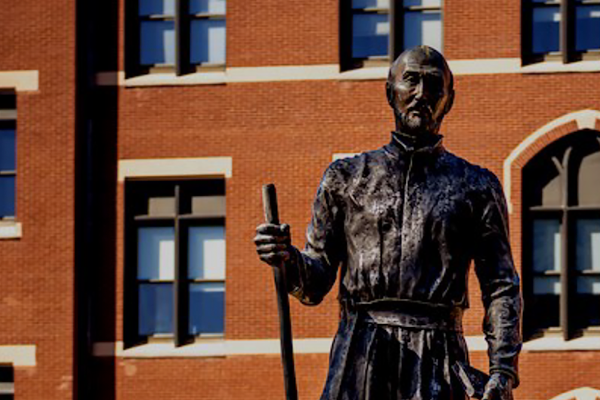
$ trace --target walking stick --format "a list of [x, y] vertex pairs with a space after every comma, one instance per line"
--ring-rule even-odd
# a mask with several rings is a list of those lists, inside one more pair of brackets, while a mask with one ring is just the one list
[[[286, 286], [285, 268], [282, 261], [282, 264], [273, 268], [278, 307], [280, 327], [280, 335], [281, 355], [284, 374], [284, 381], [286, 396], [286, 400], [297, 400], [297, 389], [294, 366], [291, 324], [288, 294]], [[275, 186], [272, 184], [263, 185], [263, 202], [265, 218], [268, 223], [279, 224], [279, 220], [276, 193]]]

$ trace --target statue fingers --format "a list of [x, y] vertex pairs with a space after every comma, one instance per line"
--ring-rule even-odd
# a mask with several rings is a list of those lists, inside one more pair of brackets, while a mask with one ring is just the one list
[[283, 225], [274, 224], [270, 223], [264, 223], [260, 225], [256, 228], [256, 232], [259, 234], [272, 235], [280, 235], [284, 232], [282, 228]]
[[289, 243], [289, 237], [273, 235], [261, 234], [257, 234], [254, 239], [254, 242], [257, 246], [263, 244], [284, 243]]
[[286, 251], [288, 247], [286, 244], [278, 243], [266, 243], [258, 245], [257, 246], [257, 253], [259, 254], [274, 253], [278, 253]]

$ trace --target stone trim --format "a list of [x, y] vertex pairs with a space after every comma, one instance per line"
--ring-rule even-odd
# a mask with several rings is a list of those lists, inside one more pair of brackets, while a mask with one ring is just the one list
[[[264, 82], [318, 80], [383, 80], [387, 78], [388, 72], [388, 67], [363, 68], [341, 72], [338, 64], [273, 66], [255, 67], [229, 67], [225, 71], [209, 72], [199, 72], [178, 77], [174, 73], [150, 74], [126, 79], [123, 71], [106, 71], [97, 73], [95, 83], [99, 86], [122, 86], [127, 87], [191, 85]], [[591, 60], [565, 64], [558, 62], [544, 62], [523, 66], [520, 58], [498, 58], [490, 59], [450, 60], [448, 62], [455, 76], [472, 75], [503, 74], [530, 74], [596, 72], [600, 71], [600, 60]]]
[[579, 130], [586, 129], [597, 129], [600, 123], [600, 111], [594, 110], [580, 110], [562, 116], [548, 123], [526, 137], [509, 155], [504, 161], [503, 170], [503, 185], [508, 205], [509, 213], [513, 213], [514, 209], [513, 198], [520, 193], [521, 179], [520, 173], [522, 169], [538, 152], [549, 144], [562, 137]]
[[118, 165], [118, 178], [119, 182], [123, 182], [126, 178], [148, 178], [167, 177], [174, 178], [179, 177], [202, 176], [223, 176], [226, 178], [232, 178], [232, 157], [204, 157], [202, 158], [168, 158], [146, 159], [129, 159], [119, 160]]
[[25, 71], [0, 71], [0, 88], [14, 89], [18, 92], [36, 91], [39, 90], [39, 71], [35, 70], [27, 70]]
[[16, 367], [32, 367], [36, 366], [36, 345], [0, 345], [0, 364], [10, 364]]

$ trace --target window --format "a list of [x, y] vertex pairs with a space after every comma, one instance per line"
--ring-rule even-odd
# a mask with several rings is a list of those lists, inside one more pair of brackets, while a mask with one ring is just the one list
[[14, 399], [14, 369], [12, 365], [0, 365], [0, 400], [10, 400]]
[[349, 69], [366, 66], [386, 65], [395, 58], [405, 49], [424, 44], [441, 51], [442, 39], [441, 0], [341, 0], [341, 61], [342, 69]]
[[226, 0], [127, 0], [127, 44], [126, 59], [128, 76], [132, 76], [155, 72], [174, 72], [179, 75], [203, 69], [222, 69], [225, 64], [225, 54], [226, 32], [225, 24]]
[[600, 0], [524, 0], [523, 18], [524, 46], [523, 57], [525, 61], [532, 62], [557, 59], [567, 62], [589, 58], [597, 58], [600, 54]]
[[221, 336], [224, 331], [225, 257], [225, 182], [222, 178], [201, 180], [170, 181], [135, 181], [126, 183], [126, 274], [125, 335], [128, 346], [163, 338], [174, 341], [179, 346], [190, 342], [199, 336]]
[[0, 92], [0, 220], [14, 220], [15, 216], [15, 194], [16, 172], [16, 100], [14, 92]]
[[600, 132], [584, 130], [561, 139], [546, 148], [527, 164], [523, 172], [524, 203], [524, 259], [523, 278], [525, 303], [525, 315], [524, 322], [526, 334], [529, 338], [553, 331], [561, 332], [566, 341], [586, 331], [600, 328], [600, 186], [597, 181], [600, 174]]

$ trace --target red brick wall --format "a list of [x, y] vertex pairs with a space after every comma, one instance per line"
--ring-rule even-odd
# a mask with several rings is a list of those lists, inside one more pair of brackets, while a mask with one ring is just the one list
[[16, 399], [32, 400], [45, 399], [72, 399], [73, 351], [74, 166], [74, 50], [75, 43], [74, 2], [69, 0], [50, 1], [25, 0], [5, 2], [0, 8], [0, 71], [39, 70], [39, 90], [34, 92], [20, 92], [17, 97], [17, 183], [16, 208], [17, 220], [22, 223], [23, 237], [16, 240], [0, 240], [0, 345], [37, 345], [37, 366], [17, 368], [15, 372]]
[[[116, 183], [115, 159], [232, 156], [234, 176], [227, 181], [227, 339], [253, 339], [276, 338], [278, 329], [271, 271], [257, 260], [251, 240], [257, 223], [262, 220], [260, 186], [268, 181], [278, 185], [282, 220], [291, 223], [295, 245], [301, 246], [313, 196], [322, 173], [334, 153], [375, 149], [387, 141], [394, 122], [385, 100], [383, 82], [315, 81], [128, 89], [98, 88], [98, 140], [111, 161], [101, 180], [113, 190], [101, 198], [106, 215], [97, 293], [101, 293], [95, 316], [95, 341], [122, 340], [123, 278], [123, 186]], [[0, 241], [1, 281], [0, 344], [37, 344], [37, 367], [16, 369], [17, 399], [67, 399], [72, 392], [74, 177], [74, 2], [24, 0], [0, 6], [0, 70], [40, 70], [40, 91], [18, 94], [17, 214], [25, 232], [20, 240]], [[584, 108], [600, 109], [600, 77], [596, 74], [572, 74], [461, 76], [456, 79], [457, 101], [443, 128], [448, 149], [476, 163], [486, 165], [501, 177], [503, 160], [525, 137], [554, 118]], [[282, 398], [281, 369], [277, 356], [173, 359], [97, 359], [96, 387], [102, 399], [226, 398], [242, 394], [250, 399]], [[227, 20], [228, 67], [338, 63], [337, 1], [286, 2], [265, 0], [257, 2], [230, 1]], [[445, 52], [451, 59], [518, 57], [520, 50], [520, 1], [495, 2], [493, 11], [485, 2], [447, 0], [444, 17]], [[600, 386], [596, 352], [524, 353], [521, 365], [523, 384], [517, 393], [521, 400], [543, 400], [579, 386]], [[114, 0], [98, 8], [101, 26], [97, 40], [100, 70], [123, 70], [123, 2]], [[336, 327], [337, 308], [332, 294], [321, 307], [309, 308], [292, 303], [294, 337], [332, 337]], [[301, 399], [317, 398], [324, 382], [327, 355], [297, 355]], [[482, 315], [476, 278], [471, 279], [472, 308], [466, 316], [467, 335], [479, 335]], [[519, 192], [515, 193], [511, 230], [516, 262], [520, 268]], [[486, 365], [484, 353], [473, 354], [475, 365]]]

